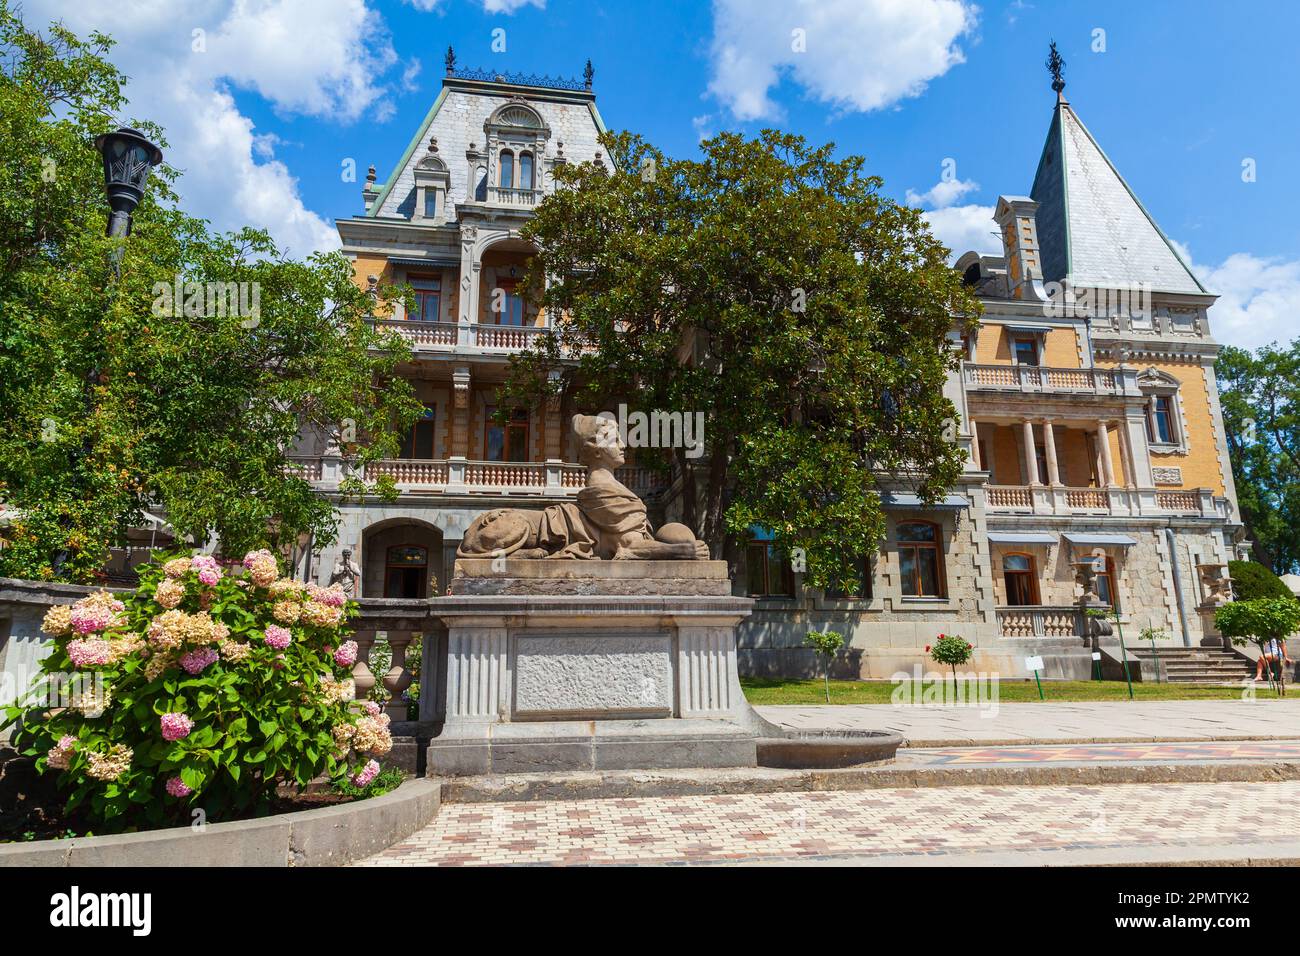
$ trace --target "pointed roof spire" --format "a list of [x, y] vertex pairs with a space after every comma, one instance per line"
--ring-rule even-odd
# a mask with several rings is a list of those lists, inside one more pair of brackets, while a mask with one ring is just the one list
[[1148, 282], [1153, 291], [1208, 294], [1061, 93], [1065, 82], [1058, 77], [1063, 61], [1057, 62], [1052, 86], [1059, 96], [1029, 196], [1039, 204], [1036, 220], [1044, 281], [1067, 282], [1075, 288], [1124, 288]]
[[586, 62], [583, 74], [585, 90], [591, 90], [594, 76], [594, 71], [592, 63], [589, 57]]
[[456, 56], [453, 47], [449, 44], [445, 56], [445, 68], [447, 75], [451, 75], [455, 71], [456, 65]]
[[1049, 56], [1045, 64], [1052, 78], [1051, 88], [1058, 94], [1058, 101], [1064, 102], [1063, 91], [1066, 85], [1063, 76], [1065, 61], [1058, 51], [1054, 38], [1049, 45]]

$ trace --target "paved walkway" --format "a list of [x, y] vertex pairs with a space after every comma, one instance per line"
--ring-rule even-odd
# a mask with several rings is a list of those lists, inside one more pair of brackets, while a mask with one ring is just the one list
[[1026, 863], [1125, 862], [1300, 857], [1300, 845], [1281, 844], [1300, 805], [1300, 782], [1137, 785], [927, 788], [508, 803], [445, 804], [433, 824], [360, 865], [588, 865], [592, 864], [899, 863], [955, 865], [976, 862]]
[[959, 745], [1070, 742], [1278, 739], [1300, 738], [1300, 693], [1295, 701], [1263, 700], [1124, 701], [1065, 703], [1002, 703], [979, 706], [902, 706], [882, 705], [762, 706], [754, 708], [771, 722], [798, 729], [817, 727], [889, 730], [902, 734], [910, 747]]

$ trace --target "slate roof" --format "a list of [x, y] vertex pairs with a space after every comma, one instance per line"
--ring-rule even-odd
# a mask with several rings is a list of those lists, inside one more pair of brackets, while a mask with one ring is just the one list
[[1208, 294], [1064, 98], [1059, 97], [1030, 196], [1039, 203], [1036, 220], [1045, 281], [1069, 281], [1072, 286], [1113, 288], [1135, 283], [1149, 283], [1153, 291], [1199, 294]]

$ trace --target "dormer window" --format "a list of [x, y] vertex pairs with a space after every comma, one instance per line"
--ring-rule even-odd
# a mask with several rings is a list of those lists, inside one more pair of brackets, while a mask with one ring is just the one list
[[501, 188], [508, 189], [514, 188], [514, 156], [512, 152], [508, 150], [501, 151], [499, 167], [500, 168], [499, 179], [499, 184]]
[[430, 219], [436, 218], [437, 212], [437, 192], [432, 189], [425, 190], [424, 214], [425, 218]]

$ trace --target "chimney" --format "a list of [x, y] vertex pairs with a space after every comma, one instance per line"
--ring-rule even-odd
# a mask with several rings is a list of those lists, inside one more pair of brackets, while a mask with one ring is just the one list
[[1012, 298], [1033, 301], [1044, 301], [1048, 298], [1043, 287], [1043, 277], [1035, 217], [1039, 204], [1028, 197], [999, 196], [994, 218], [999, 227], [1003, 243], [1007, 272], [1008, 292]]

